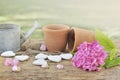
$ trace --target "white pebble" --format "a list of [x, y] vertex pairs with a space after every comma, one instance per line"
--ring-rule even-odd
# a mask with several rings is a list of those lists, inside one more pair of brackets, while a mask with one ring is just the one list
[[59, 55], [64, 59], [71, 59], [72, 58], [72, 54], [71, 53], [68, 53], [64, 54]]
[[49, 68], [48, 64], [44, 64], [40, 66], [43, 68]]
[[47, 65], [47, 61], [46, 61], [43, 59], [40, 59], [33, 61], [33, 64], [36, 65]]
[[2, 53], [1, 56], [6, 57], [10, 57], [15, 56], [15, 53], [12, 51], [6, 51]]
[[29, 59], [29, 56], [27, 55], [19, 55], [14, 57], [20, 61], [24, 61]]
[[51, 55], [47, 57], [49, 58], [48, 59], [51, 61], [56, 62], [60, 62], [61, 60], [61, 56], [57, 55]]
[[46, 59], [48, 56], [46, 54], [40, 53], [36, 55], [35, 58], [36, 59]]

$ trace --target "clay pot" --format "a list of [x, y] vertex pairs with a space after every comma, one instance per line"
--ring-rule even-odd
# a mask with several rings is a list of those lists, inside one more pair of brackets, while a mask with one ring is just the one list
[[95, 41], [95, 37], [94, 32], [87, 30], [78, 28], [72, 27], [68, 34], [68, 48], [70, 52], [72, 52], [76, 51], [78, 46], [85, 41], [90, 42]]
[[69, 28], [67, 25], [55, 24], [50, 24], [52, 25], [48, 25], [43, 27], [44, 35], [45, 43], [47, 47], [48, 51], [52, 52], [57, 51], [64, 51], [66, 49], [67, 39]]

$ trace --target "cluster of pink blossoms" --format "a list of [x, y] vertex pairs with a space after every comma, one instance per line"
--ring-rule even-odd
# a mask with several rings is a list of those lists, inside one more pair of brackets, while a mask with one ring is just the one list
[[72, 59], [72, 62], [73, 66], [77, 67], [78, 68], [82, 68], [84, 70], [95, 71], [99, 71], [100, 70], [100, 66], [103, 66], [105, 63], [105, 59], [107, 58], [107, 54], [105, 50], [104, 51], [104, 47], [100, 45], [97, 41], [95, 41], [91, 43], [85, 42], [83, 43], [79, 46], [77, 51]]

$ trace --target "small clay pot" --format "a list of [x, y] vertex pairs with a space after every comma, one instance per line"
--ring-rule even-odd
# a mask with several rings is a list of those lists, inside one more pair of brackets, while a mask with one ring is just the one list
[[72, 27], [68, 34], [68, 50], [71, 52], [75, 52], [76, 51], [78, 46], [85, 41], [90, 42], [95, 41], [95, 37], [94, 32], [87, 30], [78, 28]]
[[66, 25], [56, 24], [50, 24], [52, 25], [48, 25], [43, 27], [44, 35], [45, 43], [47, 47], [47, 50], [51, 52], [58, 51], [64, 51], [66, 49], [67, 39], [69, 28], [70, 27]]

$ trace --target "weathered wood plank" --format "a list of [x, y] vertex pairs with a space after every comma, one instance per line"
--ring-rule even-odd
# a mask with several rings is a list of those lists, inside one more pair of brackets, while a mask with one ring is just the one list
[[[21, 61], [20, 65], [22, 69], [20, 72], [13, 72], [11, 71], [11, 67], [5, 67], [3, 64], [3, 63], [5, 59], [5, 58], [0, 57], [0, 80], [119, 80], [120, 78], [120, 66], [118, 66], [108, 69], [103, 69], [99, 72], [92, 72], [84, 71], [80, 69], [78, 69], [72, 66], [71, 61], [69, 60], [63, 60], [59, 63], [64, 65], [64, 69], [60, 70], [57, 69], [56, 66], [58, 63], [56, 63], [48, 61], [49, 67], [48, 69], [41, 68], [40, 66], [34, 66], [32, 63], [34, 59], [35, 54], [32, 55], [30, 52], [30, 58], [28, 61], [22, 62]], [[118, 43], [120, 42], [115, 41]], [[27, 53], [28, 54], [29, 56], [29, 53]]]

